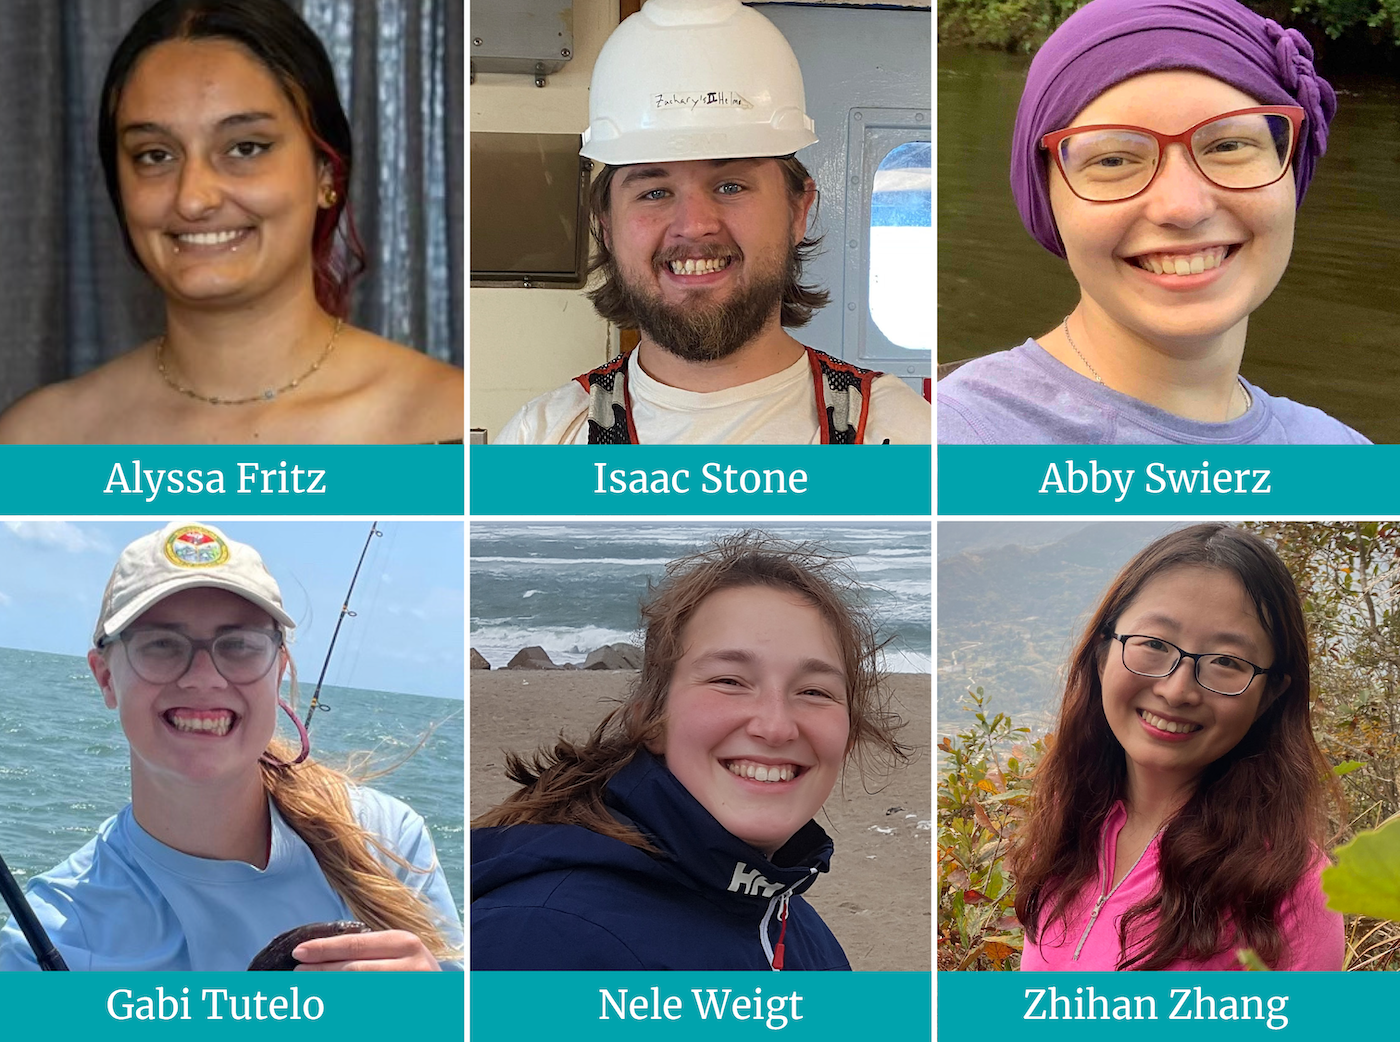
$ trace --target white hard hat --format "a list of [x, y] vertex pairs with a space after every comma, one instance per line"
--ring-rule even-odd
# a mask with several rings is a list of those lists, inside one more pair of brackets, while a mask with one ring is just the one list
[[688, 160], [786, 156], [817, 141], [812, 120], [806, 116], [802, 72], [789, 44], [772, 22], [735, 0], [648, 0], [639, 12], [625, 20], [605, 42], [593, 70], [589, 104], [590, 125], [583, 135], [582, 156], [614, 166]]

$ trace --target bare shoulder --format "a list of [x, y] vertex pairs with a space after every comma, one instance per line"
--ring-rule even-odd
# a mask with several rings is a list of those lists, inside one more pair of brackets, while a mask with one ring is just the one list
[[81, 376], [42, 387], [30, 392], [9, 406], [0, 416], [0, 444], [76, 444], [123, 441], [123, 415], [129, 415], [134, 391], [139, 386], [140, 358], [149, 348], [143, 347], [126, 353]]
[[374, 440], [421, 443], [461, 440], [465, 433], [465, 377], [462, 369], [362, 330], [355, 330], [353, 340], [366, 406]]

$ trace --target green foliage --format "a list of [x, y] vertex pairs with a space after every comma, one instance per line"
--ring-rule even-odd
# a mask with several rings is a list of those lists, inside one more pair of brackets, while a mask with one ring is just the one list
[[1364, 27], [1389, 37], [1393, 44], [1400, 45], [1400, 0], [1295, 0], [1291, 9], [1294, 15], [1303, 17], [1321, 27], [1329, 37], [1336, 39], [1347, 31]]
[[1029, 728], [1017, 727], [1003, 714], [987, 715], [982, 687], [968, 692], [967, 703], [973, 719], [955, 738], [941, 738], [938, 791], [938, 956], [940, 969], [1015, 969], [1019, 964], [1023, 933], [1014, 913], [1014, 885], [1004, 863], [1016, 830], [1028, 812], [1030, 770], [1044, 749], [1044, 740], [1028, 742]]
[[[1265, 522], [1246, 525], [1273, 543], [1300, 586], [1312, 653], [1313, 721], [1315, 737], [1339, 780], [1348, 805], [1346, 816], [1332, 821], [1334, 845], [1380, 825], [1400, 812], [1400, 523], [1377, 521], [1338, 523], [1304, 522]], [[1351, 858], [1363, 858], [1376, 849], [1376, 839], [1359, 840], [1335, 850], [1341, 864], [1324, 872], [1324, 884], [1335, 908], [1351, 913], [1347, 917], [1348, 969], [1400, 969], [1400, 916], [1382, 893], [1369, 895], [1358, 875], [1364, 859], [1343, 870]], [[1400, 851], [1390, 860], [1390, 892], [1400, 887]]]
[[[988, 47], [1027, 53], [1034, 52], [1067, 17], [1089, 0], [940, 0], [938, 7], [939, 43]], [[1348, 32], [1362, 32], [1400, 47], [1400, 0], [1243, 0], [1246, 5], [1269, 17], [1295, 27], [1314, 24], [1335, 40]]]
[[1010, 51], [1030, 52], [1035, 50], [1056, 28], [1087, 0], [940, 0], [938, 7], [938, 37], [940, 43], [959, 44], [994, 47]]
[[1324, 870], [1322, 877], [1323, 890], [1328, 894], [1328, 906], [1341, 912], [1400, 922], [1400, 819], [1393, 819], [1377, 830], [1363, 832], [1350, 842], [1336, 850], [1337, 864]]

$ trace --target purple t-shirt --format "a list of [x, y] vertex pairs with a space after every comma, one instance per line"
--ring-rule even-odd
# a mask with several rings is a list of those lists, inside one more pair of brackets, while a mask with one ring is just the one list
[[1232, 421], [1217, 423], [1186, 419], [1111, 389], [1071, 370], [1030, 339], [1020, 346], [969, 361], [937, 384], [938, 443], [948, 444], [1370, 444], [1364, 436], [1315, 408], [1272, 396], [1242, 380], [1253, 401], [1247, 412]]

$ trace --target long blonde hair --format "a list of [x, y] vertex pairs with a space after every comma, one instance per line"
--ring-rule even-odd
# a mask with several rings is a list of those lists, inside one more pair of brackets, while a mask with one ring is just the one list
[[[403, 930], [416, 935], [436, 958], [454, 958], [462, 954], [444, 938], [439, 919], [421, 895], [388, 870], [381, 857], [413, 872], [429, 874], [438, 866], [412, 864], [360, 824], [353, 811], [349, 788], [357, 779], [309, 758], [298, 764], [289, 763], [300, 750], [275, 736], [266, 748], [270, 759], [260, 761], [263, 786], [286, 822], [307, 844], [330, 885], [346, 901], [355, 917], [375, 930]], [[287, 656], [290, 679], [289, 705], [296, 711], [298, 687], [294, 662]]]

